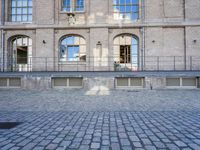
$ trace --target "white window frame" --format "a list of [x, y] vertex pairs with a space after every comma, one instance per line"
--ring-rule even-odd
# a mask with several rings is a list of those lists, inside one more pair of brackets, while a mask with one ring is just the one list
[[61, 0], [61, 10], [60, 8], [62, 14], [63, 13], [84, 13], [85, 12], [86, 0], [84, 0], [83, 5], [83, 10], [79, 11], [76, 11], [75, 7], [76, 9], [76, 0], [70, 0], [70, 10], [68, 11], [64, 11], [63, 8], [63, 0]]

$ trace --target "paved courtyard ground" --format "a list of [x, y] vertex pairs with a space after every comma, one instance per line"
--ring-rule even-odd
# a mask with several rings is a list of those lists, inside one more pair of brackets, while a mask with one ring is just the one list
[[118, 91], [103, 91], [99, 90], [95, 91], [73, 90], [50, 90], [46, 91], [26, 90], [15, 89], [9, 90], [0, 90], [0, 122], [23, 122], [14, 129], [0, 129], [0, 150], [15, 150], [19, 149], [30, 150], [50, 149], [67, 150], [107, 149], [108, 150], [145, 149], [149, 150], [158, 149], [166, 149], [173, 150], [183, 149], [187, 150], [192, 149], [200, 150], [200, 90], [156, 90]]

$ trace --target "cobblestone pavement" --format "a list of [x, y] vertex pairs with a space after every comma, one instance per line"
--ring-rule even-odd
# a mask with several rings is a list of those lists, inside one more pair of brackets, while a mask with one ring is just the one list
[[138, 90], [132, 91], [128, 90], [124, 91], [120, 90], [116, 91], [92, 90], [91, 91], [79, 90], [54, 90], [40, 91], [15, 89], [11, 90], [11, 89], [7, 90], [0, 90], [0, 111], [11, 111], [15, 110], [20, 111], [196, 111], [200, 110], [200, 90]]
[[150, 150], [159, 149], [180, 150], [200, 149], [200, 94], [199, 90], [182, 90], [128, 91], [89, 91], [78, 90], [74, 91], [64, 90], [54, 90], [38, 92], [39, 91], [17, 90], [0, 90], [0, 122], [23, 122], [15, 128], [9, 129], [0, 129], [0, 150], [41, 150], [45, 149], [52, 150], [88, 150], [86, 149], [114, 150], [145, 149]]
[[134, 149], [145, 149], [149, 150], [158, 149], [169, 149], [173, 150], [184, 149], [193, 149], [200, 150], [200, 112], [0, 112], [0, 121], [16, 121], [25, 122], [15, 128], [8, 130], [0, 130], [0, 144], [1, 150], [14, 150], [18, 149], [26, 150], [55, 149], [59, 150], [70, 149], [80, 149], [85, 150], [89, 149], [116, 150], [121, 149], [125, 150]]

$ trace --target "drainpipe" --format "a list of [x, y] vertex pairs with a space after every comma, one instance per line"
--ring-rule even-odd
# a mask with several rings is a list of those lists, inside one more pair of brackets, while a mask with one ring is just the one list
[[141, 57], [142, 57], [141, 61], [142, 59], [141, 63], [141, 67], [142, 71], [144, 71], [145, 65], [145, 25], [144, 27], [145, 19], [145, 0], [142, 0], [142, 21], [143, 25], [142, 30], [142, 54]]
[[5, 0], [2, 0], [1, 15], [1, 27], [2, 25], [1, 34], [1, 50], [2, 52], [1, 57], [2, 59], [0, 63], [2, 64], [2, 70], [4, 73], [4, 68], [5, 64], [4, 66], [5, 61], [4, 63], [5, 58], [4, 54], [5, 56], [5, 52], [3, 51], [5, 51], [4, 46], [4, 37], [5, 39], [4, 34], [4, 28], [3, 30], [5, 15]]
[[[187, 70], [187, 46], [186, 41], [187, 43], [186, 34], [186, 25], [184, 28], [184, 69]], [[184, 23], [186, 19], [186, 4], [185, 0], [183, 0], [183, 11]]]

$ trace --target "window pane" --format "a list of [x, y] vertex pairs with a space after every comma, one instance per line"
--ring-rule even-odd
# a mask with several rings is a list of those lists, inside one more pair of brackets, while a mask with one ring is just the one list
[[138, 19], [138, 15], [139, 9], [138, 0], [113, 0], [113, 9], [114, 15], [113, 13], [114, 19], [118, 20], [122, 19], [129, 20], [136, 20]]
[[131, 4], [131, 0], [126, 0], [126, 5], [130, 5]]
[[139, 3], [138, 0], [132, 0], [132, 4], [138, 4]]
[[28, 14], [32, 14], [32, 8], [28, 8]]
[[28, 21], [32, 21], [32, 15], [28, 15]]
[[131, 12], [131, 6], [126, 6], [126, 12]]
[[11, 12], [12, 14], [16, 14], [16, 9], [14, 8], [12, 8]]
[[62, 11], [70, 11], [70, 0], [63, 0], [62, 9]]
[[27, 8], [23, 8], [22, 11], [23, 14], [27, 14], [28, 13]]
[[73, 61], [73, 46], [69, 46], [67, 49], [68, 51], [67, 55], [68, 59], [68, 61]]
[[67, 40], [67, 45], [73, 45], [74, 43], [74, 37], [72, 36], [70, 37], [68, 37]]
[[[32, 0], [12, 0], [11, 7], [11, 21], [24, 21], [22, 22], [28, 21], [32, 21]], [[12, 16], [16, 14], [17, 14], [17, 16]], [[16, 19], [13, 18], [17, 17], [16, 18]]]
[[28, 6], [32, 6], [32, 0], [28, 0]]
[[22, 2], [22, 6], [25, 7], [27, 6], [27, 0], [23, 0]]
[[22, 5], [22, 0], [17, 0], [17, 7], [21, 7]]
[[12, 21], [16, 21], [16, 15], [12, 15], [11, 20]]
[[22, 21], [27, 21], [27, 15], [23, 15], [22, 17]]
[[76, 0], [76, 4], [75, 9], [77, 11], [83, 11], [84, 9], [84, 0]]
[[21, 21], [21, 15], [17, 15], [17, 20], [15, 21]]
[[120, 4], [123, 5], [125, 4], [125, 0], [120, 0]]
[[[66, 47], [64, 45], [61, 45], [61, 47], [60, 47], [60, 58], [62, 58], [63, 60], [66, 60]], [[64, 59], [63, 59], [64, 58]]]
[[21, 8], [17, 8], [17, 14], [22, 14], [22, 9]]
[[16, 7], [16, 1], [14, 0], [12, 0], [12, 4], [11, 2], [12, 7]]
[[[86, 43], [84, 39], [78, 36], [70, 36], [65, 38], [61, 41], [60, 52], [60, 61], [86, 61], [86, 47], [85, 43]], [[81, 48], [81, 53], [80, 51]], [[67, 58], [65, 59], [62, 58]]]
[[138, 18], [138, 13], [133, 13], [131, 17], [132, 20], [137, 20]]

